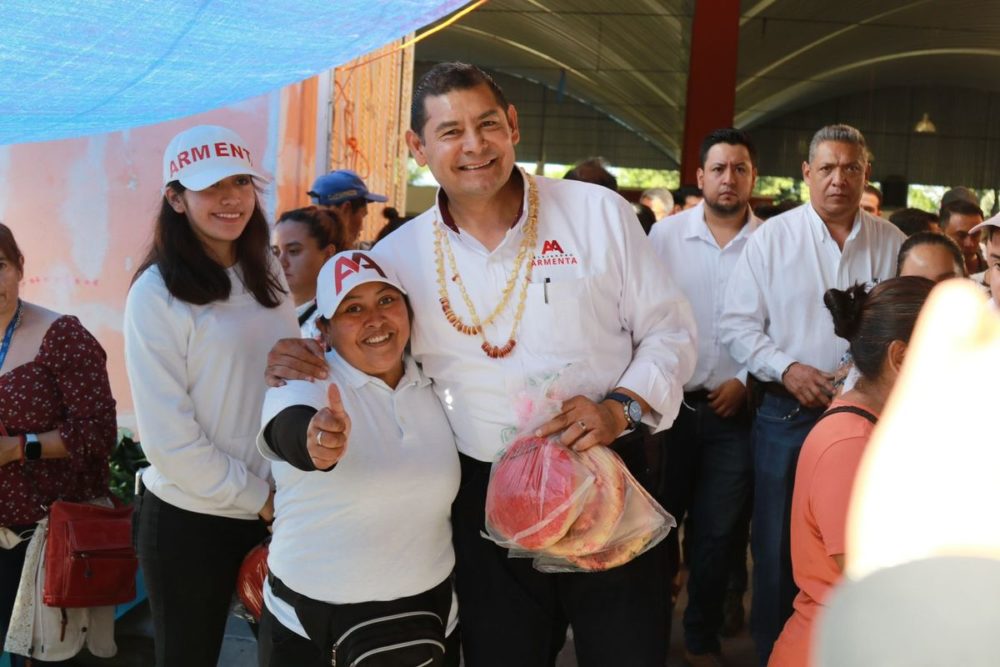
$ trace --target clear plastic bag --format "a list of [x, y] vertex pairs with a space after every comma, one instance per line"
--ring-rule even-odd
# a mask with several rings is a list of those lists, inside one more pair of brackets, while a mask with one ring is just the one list
[[541, 381], [529, 381], [525, 389], [514, 397], [519, 423], [514, 441], [498, 455], [493, 464], [486, 502], [486, 537], [509, 549], [510, 557], [532, 557], [534, 568], [544, 572], [600, 571], [623, 565], [659, 543], [677, 523], [638, 483], [615, 452], [606, 447], [596, 447], [580, 452], [564, 447], [557, 437], [541, 438], [532, 435], [536, 428], [559, 413], [563, 400], [575, 395], [593, 397], [595, 393], [586, 389], [586, 368], [569, 367], [561, 373], [550, 376]]

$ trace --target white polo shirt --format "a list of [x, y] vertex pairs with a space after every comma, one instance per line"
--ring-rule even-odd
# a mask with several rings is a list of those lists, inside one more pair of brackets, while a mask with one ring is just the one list
[[721, 340], [718, 323], [722, 315], [726, 288], [735, 265], [749, 237], [762, 222], [750, 213], [748, 221], [738, 233], [724, 248], [720, 248], [705, 221], [703, 201], [696, 206], [664, 219], [653, 226], [649, 238], [657, 254], [664, 263], [692, 306], [698, 330], [698, 357], [693, 377], [685, 384], [684, 391], [713, 390], [729, 379], [736, 378], [746, 384], [746, 368], [732, 358]]
[[[264, 427], [287, 406], [304, 405], [325, 408], [328, 383], [337, 383], [345, 409], [351, 419], [351, 434], [344, 456], [331, 471], [302, 471], [277, 458], [260, 434], [257, 441], [261, 454], [270, 461], [276, 485], [274, 530], [268, 560], [269, 569], [289, 588], [316, 600], [334, 603], [391, 600], [421, 593], [442, 582], [454, 568], [454, 556], [451, 539], [450, 508], [459, 487], [460, 470], [454, 439], [440, 403], [416, 363], [407, 357], [405, 373], [395, 389], [347, 364], [333, 351], [326, 355], [331, 372], [330, 380], [314, 382], [294, 381], [266, 392], [261, 422]], [[273, 595], [265, 585], [265, 605], [285, 627], [306, 636], [291, 607]]]
[[767, 221], [750, 238], [730, 277], [720, 328], [722, 340], [736, 361], [745, 364], [750, 372], [764, 381], [779, 381], [784, 370], [793, 362], [800, 362], [830, 373], [835, 371], [848, 347], [847, 341], [834, 335], [832, 317], [823, 302], [823, 294], [830, 288], [845, 289], [855, 284], [884, 280], [894, 276], [898, 251], [905, 237], [898, 228], [859, 209], [842, 251], [812, 206], [808, 203]]
[[[608, 189], [585, 183], [536, 177], [540, 207], [536, 245], [530, 256], [534, 266], [515, 348], [507, 358], [491, 359], [481, 350], [482, 339], [460, 333], [447, 321], [439, 301], [434, 244], [435, 220], [442, 220], [439, 203], [380, 242], [371, 252], [392, 264], [409, 295], [415, 314], [411, 338], [412, 354], [422, 365], [446, 409], [461, 452], [481, 461], [491, 461], [513, 433], [516, 422], [512, 397], [528, 378], [540, 377], [571, 364], [587, 364], [598, 395], [621, 385], [643, 397], [654, 409], [643, 421], [658, 430], [668, 428], [674, 419], [695, 364], [695, 325], [689, 304], [650, 245], [628, 202]], [[465, 289], [482, 317], [493, 311], [508, 281], [521, 241], [528, 211], [526, 186], [522, 216], [492, 252], [469, 234], [446, 230]], [[522, 282], [516, 281], [510, 305], [487, 330], [487, 338], [496, 346], [507, 343]], [[455, 283], [448, 284], [451, 307], [467, 323], [472, 321]]]

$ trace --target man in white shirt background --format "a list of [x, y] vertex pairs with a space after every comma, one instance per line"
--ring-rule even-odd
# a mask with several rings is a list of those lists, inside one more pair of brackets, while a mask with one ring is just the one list
[[729, 569], [727, 565], [743, 508], [752, 489], [752, 460], [750, 448], [750, 422], [746, 407], [746, 367], [735, 361], [720, 340], [718, 326], [729, 276], [749, 237], [761, 223], [752, 213], [749, 203], [756, 179], [756, 149], [749, 135], [734, 128], [714, 130], [702, 141], [697, 179], [705, 199], [696, 206], [653, 225], [649, 240], [692, 306], [698, 329], [698, 359], [693, 377], [684, 386], [684, 404], [667, 435], [662, 504], [680, 523], [689, 509], [685, 538], [689, 569], [688, 602], [684, 615], [686, 657], [690, 665], [716, 665], [721, 648], [719, 640]]
[[[561, 413], [539, 430], [576, 449], [613, 445], [639, 477], [643, 477], [641, 424], [663, 431], [673, 422], [695, 364], [695, 326], [690, 306], [649, 244], [629, 204], [613, 191], [592, 184], [530, 176], [516, 167], [514, 148], [519, 139], [518, 114], [491, 77], [472, 65], [445, 62], [432, 68], [415, 86], [407, 141], [418, 164], [427, 165], [441, 186], [434, 206], [379, 243], [374, 253], [396, 270], [414, 308], [412, 351], [444, 405], [460, 451], [463, 481], [452, 511], [463, 656], [468, 667], [549, 667], [563, 644], [567, 622], [572, 625], [579, 664], [662, 667], [666, 659], [666, 583], [659, 546], [621, 566], [602, 572], [543, 574], [534, 569], [530, 559], [509, 557], [508, 551], [483, 538], [485, 498], [492, 460], [510, 442], [516, 423], [513, 395], [528, 381], [573, 366], [589, 368], [589, 379], [602, 388], [600, 397], [575, 396], [563, 402]], [[304, 343], [284, 340], [285, 349], [272, 350], [268, 373], [298, 380], [298, 362], [283, 356]], [[323, 440], [334, 444], [344, 435], [333, 430]]]
[[824, 291], [893, 277], [896, 257], [904, 236], [895, 226], [860, 210], [861, 193], [870, 174], [865, 138], [857, 129], [844, 125], [821, 127], [810, 143], [808, 162], [803, 162], [803, 176], [810, 189], [810, 202], [772, 219], [751, 236], [729, 280], [720, 327], [722, 340], [736, 361], [745, 365], [759, 385], [759, 399], [752, 429], [754, 465], [754, 504], [751, 538], [754, 565], [751, 631], [761, 665], [766, 665], [774, 642], [791, 612], [797, 589], [792, 577], [789, 543], [789, 512], [797, 458], [803, 440], [834, 394], [834, 376], [848, 343], [836, 337], [822, 300]]

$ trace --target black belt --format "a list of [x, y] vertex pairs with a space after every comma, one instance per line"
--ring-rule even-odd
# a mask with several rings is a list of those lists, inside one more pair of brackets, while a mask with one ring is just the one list
[[269, 571], [267, 575], [267, 579], [273, 593], [280, 599], [294, 607], [296, 603], [305, 598], [305, 597], [286, 586], [279, 578]]
[[684, 392], [683, 399], [685, 403], [704, 402], [709, 402], [710, 400], [709, 396], [711, 392], [705, 389], [697, 390], [688, 392]]

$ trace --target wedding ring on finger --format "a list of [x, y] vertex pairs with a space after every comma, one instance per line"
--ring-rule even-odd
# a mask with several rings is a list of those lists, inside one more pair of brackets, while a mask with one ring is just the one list
[[581, 420], [577, 422], [577, 424], [581, 429], [582, 431], [587, 432], [588, 428], [585, 422]]
[[324, 432], [325, 431], [319, 430], [318, 429], [317, 441], [320, 446], [324, 446], [322, 442], [322, 436]]

